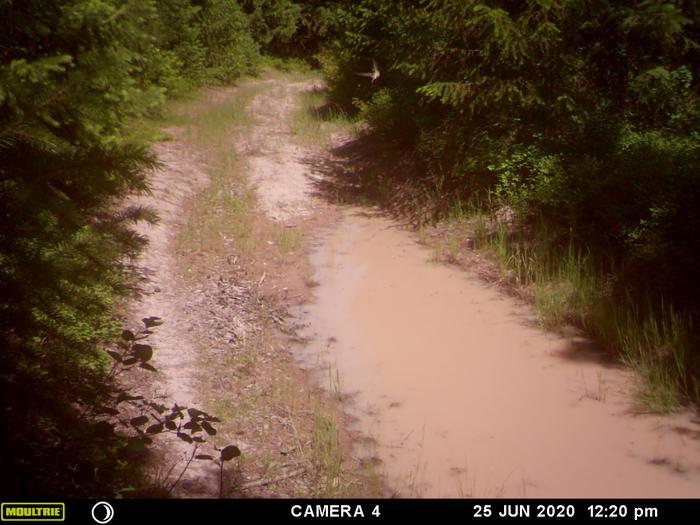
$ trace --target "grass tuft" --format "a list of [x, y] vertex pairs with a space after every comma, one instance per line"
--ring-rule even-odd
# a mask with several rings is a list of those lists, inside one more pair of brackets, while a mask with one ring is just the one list
[[298, 229], [288, 228], [283, 226], [279, 228], [276, 241], [281, 251], [286, 255], [290, 255], [301, 248], [303, 244], [303, 235]]
[[314, 414], [313, 449], [318, 471], [318, 493], [329, 495], [336, 493], [340, 485], [340, 475], [342, 460], [340, 433], [334, 420], [326, 415], [317, 407]]
[[669, 412], [688, 402], [700, 404], [700, 385], [691, 318], [664, 304], [656, 304], [649, 298], [642, 301], [643, 307], [631, 297], [621, 299], [612, 293], [610, 283], [620, 277], [611, 271], [603, 272], [593, 265], [590, 255], [570, 242], [563, 248], [557, 245], [544, 222], [524, 227], [506, 214], [485, 214], [476, 207], [470, 207], [470, 222], [475, 246], [492, 252], [513, 285], [531, 296], [537, 313], [543, 325], [549, 328], [557, 328], [567, 324], [582, 327], [600, 339], [602, 343], [617, 353], [622, 361], [637, 373], [639, 388], [639, 400], [648, 409], [657, 412]]
[[293, 114], [290, 126], [292, 134], [296, 136], [297, 140], [303, 144], [323, 147], [331, 143], [334, 135], [341, 132], [356, 134], [355, 125], [350, 117], [338, 106], [327, 101], [326, 90], [321, 88], [312, 89], [298, 93], [298, 108]]

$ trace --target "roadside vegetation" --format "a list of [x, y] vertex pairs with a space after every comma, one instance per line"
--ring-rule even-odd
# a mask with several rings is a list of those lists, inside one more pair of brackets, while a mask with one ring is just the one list
[[[700, 354], [697, 337], [699, 277], [696, 255], [699, 251], [700, 216], [699, 75], [700, 10], [694, 1], [590, 2], [425, 1], [415, 2], [366, 0], [337, 9], [338, 31], [318, 56], [328, 81], [332, 100], [370, 125], [370, 136], [412, 160], [398, 169], [384, 169], [382, 178], [364, 168], [372, 189], [371, 194], [413, 214], [418, 230], [437, 220], [471, 222], [471, 244], [492, 250], [515, 284], [530, 286], [535, 305], [547, 325], [575, 324], [589, 330], [641, 375], [640, 394], [647, 408], [670, 411], [681, 404], [700, 402]], [[449, 258], [461, 241], [457, 236], [435, 245], [435, 258]], [[382, 74], [374, 83], [356, 74], [370, 69], [375, 59]]]
[[343, 108], [329, 101], [327, 92], [322, 86], [315, 89], [298, 93], [298, 108], [294, 113], [291, 124], [291, 131], [301, 143], [324, 147], [330, 146], [336, 134], [356, 135], [357, 131], [355, 123]]

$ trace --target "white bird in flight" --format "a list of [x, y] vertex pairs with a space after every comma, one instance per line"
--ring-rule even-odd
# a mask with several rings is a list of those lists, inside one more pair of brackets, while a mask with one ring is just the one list
[[372, 79], [372, 83], [374, 83], [380, 76], [380, 71], [377, 64], [375, 60], [373, 58], [373, 70], [370, 72], [366, 73], [364, 72], [360, 73], [356, 73], [357, 75], [367, 77]]

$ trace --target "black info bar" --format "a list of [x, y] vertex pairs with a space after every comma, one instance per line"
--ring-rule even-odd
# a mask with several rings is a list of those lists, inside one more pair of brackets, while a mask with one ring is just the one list
[[41, 501], [2, 501], [2, 522], [61, 522], [71, 524], [115, 524], [156, 523], [172, 524], [229, 523], [251, 523], [358, 521], [369, 523], [440, 523], [551, 522], [571, 523], [634, 522], [650, 523], [654, 522], [697, 523], [700, 516], [700, 499], [380, 499], [336, 499], [330, 500], [308, 499], [238, 499], [204, 500], [193, 499], [143, 500], [89, 500]]

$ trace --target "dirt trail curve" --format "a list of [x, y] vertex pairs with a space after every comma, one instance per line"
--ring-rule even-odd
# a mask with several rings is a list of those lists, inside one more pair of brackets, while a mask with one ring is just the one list
[[[378, 456], [389, 479], [403, 495], [442, 496], [700, 496], [700, 426], [687, 415], [671, 417], [632, 415], [627, 373], [601, 363], [586, 348], [587, 342], [557, 337], [534, 326], [527, 310], [471, 275], [428, 262], [431, 255], [397, 224], [365, 211], [347, 210], [344, 219], [323, 237], [311, 257], [319, 284], [315, 302], [298, 313], [312, 342], [301, 354], [316, 368], [319, 363], [338, 371], [336, 387], [352, 400], [348, 408], [358, 419], [358, 428], [376, 439], [368, 454]], [[207, 186], [206, 163], [172, 130], [175, 139], [155, 146], [163, 167], [152, 176], [153, 196], [141, 200], [159, 211], [161, 223], [141, 230], [152, 242], [139, 262], [144, 269], [146, 296], [131, 309], [135, 318], [154, 315], [166, 320], [154, 336], [156, 363], [164, 379], [159, 390], [178, 403], [198, 406], [196, 329], [214, 310], [222, 322], [209, 328], [225, 337], [232, 330], [237, 333], [235, 304], [222, 310], [212, 294], [195, 294], [177, 278], [175, 236], [187, 218], [183, 212], [188, 199]], [[325, 204], [313, 196], [320, 174], [314, 173], [308, 158], [319, 152], [296, 144], [289, 127], [298, 91], [314, 88], [314, 82], [275, 78], [257, 81], [263, 88], [248, 107], [255, 120], [248, 134], [236, 141], [235, 148], [257, 193], [259, 206], [271, 220], [281, 223], [312, 215]], [[216, 496], [216, 474], [200, 464], [183, 479], [178, 495]]]

